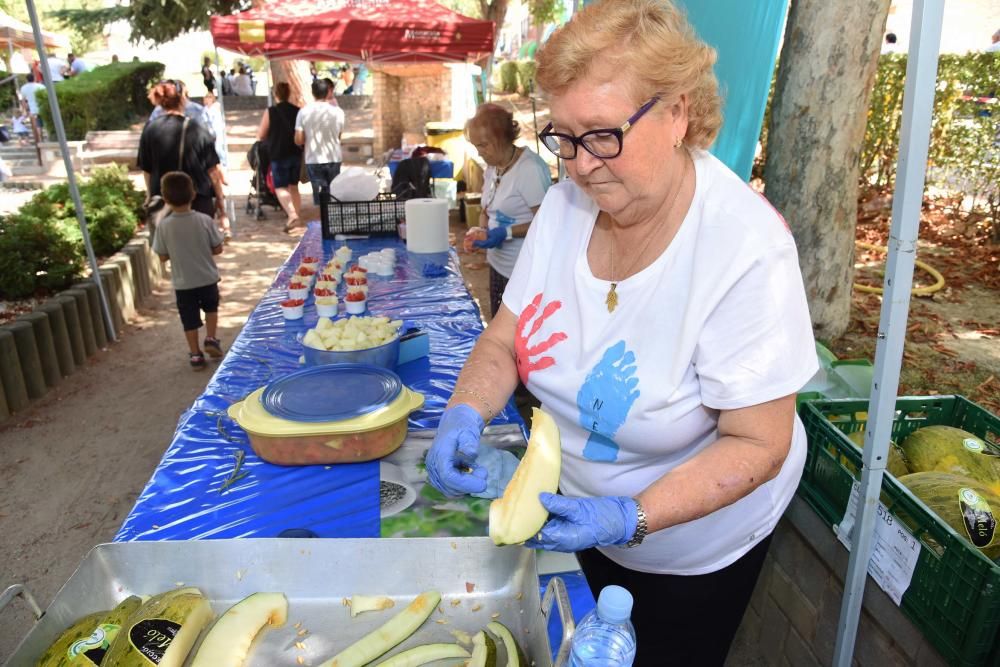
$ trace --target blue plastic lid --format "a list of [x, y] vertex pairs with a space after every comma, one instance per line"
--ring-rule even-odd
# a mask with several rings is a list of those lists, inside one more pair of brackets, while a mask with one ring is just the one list
[[615, 585], [608, 585], [602, 589], [599, 595], [597, 606], [598, 615], [603, 620], [613, 623], [622, 623], [630, 619], [633, 603], [633, 597], [629, 591], [622, 587]]
[[269, 384], [261, 395], [261, 403], [268, 412], [276, 417], [293, 421], [310, 422], [340, 421], [364, 415], [386, 406], [397, 398], [402, 388], [402, 383], [396, 374], [384, 368], [366, 364], [334, 364], [312, 367], [292, 373]]

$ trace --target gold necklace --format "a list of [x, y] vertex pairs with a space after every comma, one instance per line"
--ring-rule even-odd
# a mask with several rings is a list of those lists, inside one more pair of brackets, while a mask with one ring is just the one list
[[[682, 178], [676, 190], [666, 213], [650, 232], [642, 244], [638, 253], [626, 269], [623, 275], [628, 276], [629, 271], [633, 268], [638, 260], [644, 253], [655, 234], [670, 217], [686, 179], [687, 172], [686, 168], [688, 155], [685, 150], [684, 155]], [[610, 246], [610, 268], [611, 284], [606, 297], [606, 305], [609, 313], [613, 313], [618, 304], [618, 297], [616, 290], [618, 282], [614, 279], [615, 273], [614, 259], [615, 239], [613, 221], [610, 228], [611, 241]]]

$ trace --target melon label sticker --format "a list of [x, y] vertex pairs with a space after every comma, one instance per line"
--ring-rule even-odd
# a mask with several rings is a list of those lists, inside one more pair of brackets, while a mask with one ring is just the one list
[[[920, 544], [898, 518], [891, 514], [884, 504], [877, 502], [872, 552], [868, 565], [868, 572], [876, 582], [897, 605], [901, 604], [902, 597], [910, 585], [921, 549]], [[860, 482], [855, 481], [843, 520], [835, 528], [838, 538], [849, 551], [852, 547], [852, 534], [860, 501]]]
[[988, 502], [972, 489], [962, 487], [958, 493], [959, 501], [965, 527], [970, 540], [976, 547], [982, 549], [991, 545], [994, 541], [996, 530], [996, 520]]
[[965, 438], [962, 443], [966, 449], [972, 452], [990, 456], [997, 456], [993, 452], [986, 448], [984, 441], [974, 438]]
[[138, 652], [152, 664], [157, 665], [161, 662], [172, 641], [181, 628], [181, 624], [165, 619], [146, 619], [132, 626], [129, 633], [129, 638], [132, 645]]
[[72, 659], [81, 657], [88, 662], [80, 664], [87, 664], [100, 665], [111, 644], [119, 633], [120, 626], [113, 624], [100, 624], [89, 637], [81, 639], [71, 644], [67, 652], [67, 657]]

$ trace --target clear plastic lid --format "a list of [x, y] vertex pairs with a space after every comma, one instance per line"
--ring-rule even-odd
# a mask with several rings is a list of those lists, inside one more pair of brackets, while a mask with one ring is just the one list
[[598, 614], [602, 620], [613, 623], [622, 623], [630, 619], [633, 603], [633, 597], [627, 589], [616, 585], [610, 585], [603, 588], [599, 595], [597, 606]]

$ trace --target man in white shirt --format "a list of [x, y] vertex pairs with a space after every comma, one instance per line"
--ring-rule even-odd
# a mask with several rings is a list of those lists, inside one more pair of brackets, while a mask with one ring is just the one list
[[993, 33], [991, 40], [992, 42], [990, 46], [986, 48], [986, 52], [996, 52], [1000, 51], [1000, 28], [997, 31]]
[[339, 174], [342, 160], [341, 137], [345, 119], [344, 111], [329, 99], [332, 93], [332, 88], [328, 80], [318, 79], [312, 83], [313, 102], [309, 103], [298, 112], [295, 125], [295, 143], [304, 147], [304, 158], [308, 175], [312, 186], [314, 204], [320, 205], [320, 189], [329, 189], [330, 182]]
[[49, 77], [52, 82], [60, 82], [64, 80], [64, 72], [68, 66], [66, 60], [56, 57], [54, 53], [48, 55], [48, 61]]
[[37, 119], [39, 111], [38, 108], [38, 103], [36, 95], [39, 90], [44, 90], [45, 86], [35, 80], [34, 74], [30, 73], [27, 76], [27, 82], [21, 87], [19, 92], [29, 114]]
[[79, 75], [90, 71], [91, 67], [84, 62], [81, 58], [77, 57], [72, 53], [68, 54], [69, 74], [71, 77], [75, 77]]

